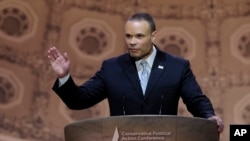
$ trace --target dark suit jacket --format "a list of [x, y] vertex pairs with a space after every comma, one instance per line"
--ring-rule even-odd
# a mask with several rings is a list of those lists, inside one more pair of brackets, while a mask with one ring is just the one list
[[153, 64], [145, 95], [144, 97], [140, 85], [139, 78], [135, 64], [135, 60], [128, 54], [124, 54], [115, 58], [112, 58], [104, 61], [100, 70], [89, 80], [84, 84], [79, 87], [76, 85], [71, 77], [64, 85], [58, 88], [58, 79], [55, 83], [53, 89], [70, 109], [84, 109], [94, 105], [106, 98], [108, 98], [111, 116], [127, 114], [125, 115], [153, 114], [176, 115], [178, 108], [178, 102], [181, 96], [188, 109], [194, 117], [202, 117], [207, 118], [215, 114], [214, 113], [212, 105], [208, 98], [203, 94], [190, 68], [189, 61], [179, 57], [168, 54], [157, 49], [157, 54]]

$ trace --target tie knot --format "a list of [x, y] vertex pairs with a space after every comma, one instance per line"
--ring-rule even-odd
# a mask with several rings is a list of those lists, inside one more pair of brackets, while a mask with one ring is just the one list
[[143, 62], [142, 60], [140, 64], [142, 65], [143, 69], [145, 69], [147, 65], [147, 62], [143, 60]]

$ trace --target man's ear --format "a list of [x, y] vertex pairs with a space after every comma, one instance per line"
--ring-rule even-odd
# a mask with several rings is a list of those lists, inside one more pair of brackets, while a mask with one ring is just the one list
[[157, 33], [157, 31], [153, 31], [155, 32], [152, 32], [151, 36], [153, 36], [151, 38], [152, 42], [155, 41]]

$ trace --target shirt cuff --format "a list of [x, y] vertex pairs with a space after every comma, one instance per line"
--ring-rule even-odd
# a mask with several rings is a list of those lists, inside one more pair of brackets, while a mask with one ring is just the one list
[[71, 74], [67, 74], [65, 77], [61, 78], [59, 78], [59, 87], [60, 87], [64, 84], [65, 84], [68, 79], [69, 79], [70, 75]]

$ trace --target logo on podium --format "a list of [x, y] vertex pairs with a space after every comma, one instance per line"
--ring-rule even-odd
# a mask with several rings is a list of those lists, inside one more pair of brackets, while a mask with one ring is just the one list
[[172, 134], [172, 132], [170, 131], [120, 131], [120, 135], [117, 127], [118, 126], [116, 126], [113, 136], [112, 141], [119, 141], [119, 138], [122, 141], [136, 141], [140, 140], [147, 141], [153, 141], [151, 140], [158, 141], [165, 141], [168, 136], [169, 138]]

